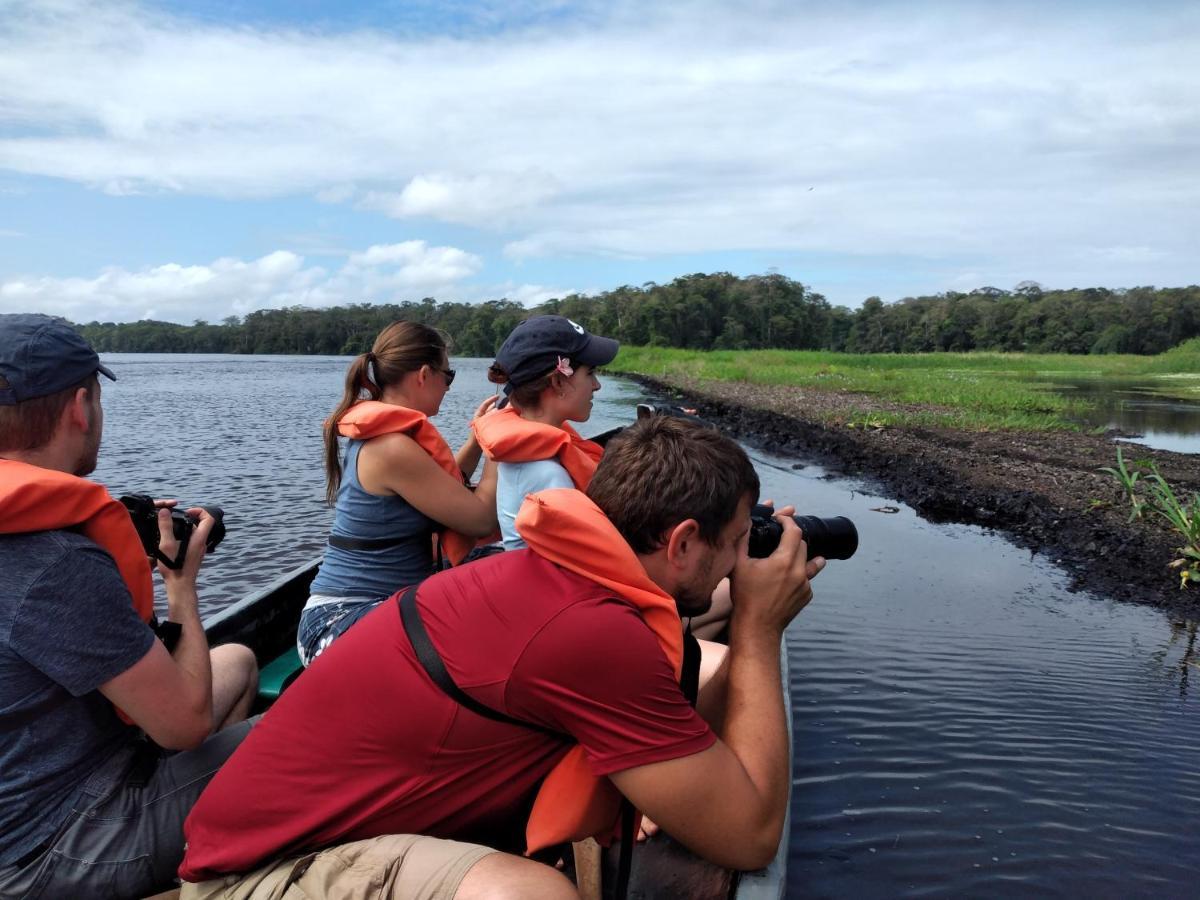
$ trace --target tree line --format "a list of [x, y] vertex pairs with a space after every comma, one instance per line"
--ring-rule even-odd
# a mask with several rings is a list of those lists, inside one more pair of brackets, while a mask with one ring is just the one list
[[490, 357], [517, 323], [530, 315], [556, 313], [575, 319], [594, 331], [629, 344], [697, 349], [809, 349], [864, 353], [992, 350], [1074, 354], [1101, 353], [1155, 354], [1200, 334], [1200, 287], [1048, 290], [1033, 282], [1023, 282], [1010, 291], [992, 287], [907, 298], [889, 304], [870, 296], [858, 310], [833, 305], [797, 281], [778, 274], [743, 276], [717, 273], [682, 276], [667, 284], [624, 286], [595, 295], [573, 294], [530, 309], [506, 299], [475, 303], [424, 300], [390, 304], [363, 303], [317, 309], [298, 306], [227, 317], [219, 325], [201, 321], [188, 325], [148, 320], [130, 323], [89, 323], [78, 327], [100, 352], [158, 352], [349, 355], [366, 351], [381, 328], [398, 319], [416, 320], [443, 330], [452, 338], [455, 355]]

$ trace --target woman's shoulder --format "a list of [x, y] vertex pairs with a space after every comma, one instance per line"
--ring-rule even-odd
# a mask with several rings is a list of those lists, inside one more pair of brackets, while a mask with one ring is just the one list
[[411, 437], [401, 432], [392, 432], [376, 436], [362, 442], [359, 453], [366, 458], [389, 458], [402, 457], [415, 453], [425, 454], [419, 444]]
[[414, 439], [402, 433], [387, 433], [364, 441], [358, 451], [357, 466], [359, 479], [370, 492], [378, 493], [385, 484], [392, 490], [396, 490], [391, 480], [396, 474], [423, 470], [423, 464], [427, 462], [436, 468], [436, 464]]

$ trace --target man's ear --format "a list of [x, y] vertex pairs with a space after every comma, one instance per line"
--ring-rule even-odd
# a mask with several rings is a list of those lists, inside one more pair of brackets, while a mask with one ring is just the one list
[[699, 525], [696, 519], [686, 519], [675, 526], [669, 532], [665, 543], [667, 563], [673, 568], [687, 570], [695, 560], [698, 546], [701, 541]]
[[70, 401], [64, 409], [63, 420], [73, 427], [85, 432], [89, 431], [92, 426], [92, 406], [88, 390], [84, 388], [79, 388], [74, 393]]

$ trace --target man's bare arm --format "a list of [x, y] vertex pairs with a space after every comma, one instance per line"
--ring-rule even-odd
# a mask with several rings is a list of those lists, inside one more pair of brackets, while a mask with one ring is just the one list
[[701, 695], [700, 709], [721, 739], [707, 750], [682, 758], [629, 769], [610, 776], [619, 790], [658, 825], [699, 855], [716, 863], [738, 869], [761, 868], [773, 858], [779, 843], [786, 812], [790, 766], [779, 657], [783, 629], [813, 596], [809, 582], [824, 566], [823, 559], [806, 562], [806, 547], [787, 507], [778, 514], [785, 528], [778, 550], [765, 560], [740, 559], [734, 577], [734, 603], [729, 654]]
[[[100, 692], [122, 710], [158, 744], [166, 749], [189, 749], [198, 745], [212, 730], [212, 680], [209, 651], [198, 609], [196, 578], [205, 550], [205, 543], [213, 524], [212, 516], [200, 509], [191, 509], [200, 520], [192, 534], [183, 568], [173, 571], [159, 563], [166, 587], [169, 619], [181, 625], [181, 635], [172, 655], [156, 640], [144, 657], [124, 672], [99, 687]], [[173, 535], [169, 512], [163, 508], [159, 513], [160, 547], [167, 558], [174, 558], [178, 546]]]

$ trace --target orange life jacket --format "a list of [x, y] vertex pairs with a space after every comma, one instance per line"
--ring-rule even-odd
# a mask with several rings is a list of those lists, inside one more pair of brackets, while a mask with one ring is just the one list
[[[367, 440], [387, 433], [402, 433], [413, 439], [443, 470], [461, 482], [464, 477], [447, 442], [425, 414], [409, 408], [379, 401], [367, 400], [356, 403], [337, 422], [338, 434], [352, 439]], [[446, 529], [440, 534], [443, 551], [452, 564], [458, 564], [479, 541], [474, 538]]]
[[[0, 459], [0, 535], [76, 528], [110, 554], [130, 594], [134, 610], [143, 621], [149, 623], [153, 616], [153, 587], [150, 563], [127, 509], [101, 485], [73, 475], [12, 460]], [[117, 715], [128, 725], [134, 721], [120, 708], [116, 708]]]
[[12, 460], [0, 459], [0, 535], [76, 528], [111, 555], [132, 598], [133, 607], [143, 621], [149, 622], [153, 614], [153, 587], [149, 560], [126, 508], [112, 497], [102, 485], [73, 475]]
[[[602, 511], [581, 491], [570, 489], [550, 489], [527, 496], [515, 520], [516, 529], [534, 553], [613, 591], [619, 597], [634, 605], [655, 635], [678, 680], [683, 660], [682, 624], [674, 600], [649, 578], [637, 557]], [[576, 745], [557, 763], [540, 786], [527, 826], [527, 846], [530, 853], [564, 841], [595, 837], [607, 843], [616, 826], [621, 795], [607, 778], [599, 778], [592, 771], [581, 746]]]
[[481, 447], [488, 458], [496, 461], [517, 463], [556, 458], [569, 474], [576, 488], [582, 491], [586, 489], [603, 453], [603, 448], [591, 441], [584, 439], [567, 423], [557, 427], [524, 419], [516, 409], [510, 406], [472, 421], [471, 426]]

